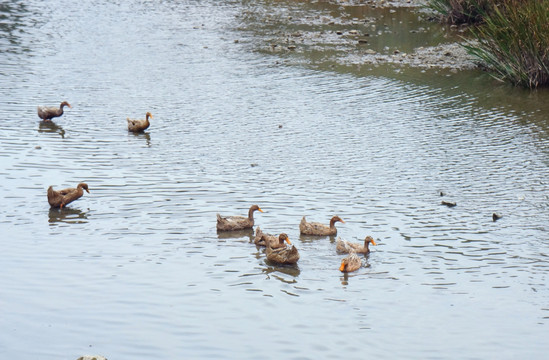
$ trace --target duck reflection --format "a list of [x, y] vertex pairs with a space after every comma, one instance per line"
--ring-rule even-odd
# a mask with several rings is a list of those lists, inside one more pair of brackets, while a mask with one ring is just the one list
[[139, 138], [145, 139], [147, 146], [147, 147], [151, 147], [151, 138], [149, 132], [142, 132], [138, 133], [134, 132], [129, 132], [129, 135]]
[[224, 231], [217, 231], [218, 239], [232, 239], [245, 238], [249, 242], [253, 242], [254, 240], [254, 233], [253, 229], [242, 229], [244, 230]]
[[319, 240], [323, 240], [327, 238], [329, 239], [330, 243], [334, 243], [337, 236], [335, 235], [326, 236], [312, 235], [308, 235], [300, 234], [299, 237], [300, 241], [303, 242], [308, 243], [306, 242], [311, 242]]
[[276, 273], [282, 273], [291, 276], [295, 278], [300, 275], [300, 268], [296, 265], [279, 265], [273, 264], [266, 260], [265, 259], [266, 268], [262, 269], [262, 272], [269, 276], [272, 274], [275, 278], [283, 282], [288, 283], [296, 283], [296, 279], [288, 280], [276, 275]]
[[87, 213], [80, 210], [68, 207], [61, 208], [63, 209], [55, 208], [50, 208], [49, 213], [49, 224], [62, 223], [83, 223], [87, 222]]
[[38, 132], [41, 133], [57, 133], [62, 137], [60, 138], [64, 138], [65, 132], [65, 131], [62, 127], [51, 121], [42, 121], [39, 123], [39, 127]]

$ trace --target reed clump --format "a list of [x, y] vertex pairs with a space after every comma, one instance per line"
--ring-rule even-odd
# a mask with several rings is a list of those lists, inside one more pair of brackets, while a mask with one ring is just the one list
[[549, 85], [549, 0], [508, 0], [498, 6], [494, 6], [484, 17], [484, 22], [472, 29], [472, 34], [476, 42], [466, 45], [468, 52], [478, 58], [492, 70], [496, 78], [503, 80], [507, 79], [515, 84], [532, 88]]
[[517, 85], [533, 88], [541, 86], [549, 86], [549, 0], [430, 0], [430, 7], [440, 13], [447, 22], [460, 23], [464, 22], [475, 25], [471, 28], [472, 40], [465, 46], [469, 53], [477, 58], [491, 71], [493, 76], [501, 80], [507, 80]]

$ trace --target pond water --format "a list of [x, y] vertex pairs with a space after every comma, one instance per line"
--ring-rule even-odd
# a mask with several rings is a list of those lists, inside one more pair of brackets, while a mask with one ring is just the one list
[[[339, 7], [325, 3], [221, 1], [30, 1], [9, 1], [0, 6], [0, 108], [4, 116], [0, 133], [0, 226], [1, 232], [0, 357], [22, 359], [74, 359], [86, 353], [101, 354], [110, 359], [269, 358], [543, 358], [547, 355], [549, 316], [549, 200], [548, 177], [549, 157], [548, 92], [528, 92], [495, 82], [478, 70], [458, 73], [384, 67], [363, 68], [316, 61], [312, 52], [264, 52], [264, 36], [249, 30], [256, 21], [242, 14], [299, 10], [332, 16]], [[269, 233], [286, 232], [302, 255], [297, 267], [279, 267], [266, 263], [263, 250], [254, 246], [249, 233], [216, 233], [216, 214], [245, 215], [251, 204], [259, 204], [265, 213], [256, 213], [256, 224]], [[346, 221], [338, 226], [338, 236], [357, 242], [372, 234], [378, 244], [358, 271], [344, 276], [338, 269], [342, 256], [335, 253], [335, 238], [300, 237], [298, 226], [302, 216], [325, 223], [335, 213]], [[61, 211], [48, 208], [46, 187], [72, 187], [85, 180], [91, 192]], [[65, 99], [74, 106], [52, 124], [41, 123], [36, 114], [36, 105], [56, 105]], [[127, 132], [125, 117], [143, 117], [148, 110], [154, 115], [150, 129], [138, 136]], [[435, 36], [437, 24], [419, 25], [432, 28], [416, 36]], [[452, 208], [441, 205], [442, 199], [458, 203]], [[503, 215], [495, 223], [492, 213]]]

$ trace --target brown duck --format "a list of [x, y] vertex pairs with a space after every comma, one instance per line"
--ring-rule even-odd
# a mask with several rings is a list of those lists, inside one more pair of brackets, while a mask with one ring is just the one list
[[254, 243], [259, 246], [269, 246], [273, 249], [282, 247], [286, 247], [284, 241], [291, 245], [291, 243], [287, 236], [282, 240], [279, 239], [282, 234], [278, 236], [262, 232], [259, 226], [257, 226], [255, 234]]
[[377, 244], [371, 236], [367, 236], [364, 240], [364, 244], [354, 243], [347, 241], [343, 240], [339, 237], [337, 238], [336, 245], [336, 249], [338, 253], [348, 253], [352, 252], [364, 254], [368, 254], [370, 252], [369, 245], [370, 243], [375, 246]]
[[316, 222], [307, 222], [305, 216], [301, 219], [300, 226], [299, 226], [301, 234], [308, 235], [317, 235], [321, 236], [336, 235], [338, 230], [335, 227], [335, 222], [340, 222], [345, 223], [339, 216], [335, 216], [331, 218], [329, 226]]
[[352, 252], [349, 255], [343, 259], [342, 260], [339, 270], [342, 272], [352, 272], [357, 270], [362, 266], [362, 262], [361, 260], [356, 253]]
[[38, 106], [37, 109], [38, 116], [45, 121], [51, 121], [52, 118], [59, 117], [65, 112], [63, 110], [64, 106], [69, 106], [67, 107], [71, 108], [71, 106], [67, 101], [63, 101], [60, 105], [60, 107], [58, 108], [54, 107]]
[[238, 216], [228, 216], [224, 217], [217, 213], [217, 230], [224, 231], [241, 230], [251, 228], [253, 227], [254, 223], [253, 213], [257, 210], [263, 212], [258, 205], [252, 205], [249, 210], [248, 217]]
[[146, 118], [144, 119], [133, 119], [127, 118], [128, 130], [134, 132], [142, 132], [147, 129], [150, 125], [149, 118], [153, 118], [152, 114], [149, 112], [146, 113]]
[[86, 183], [79, 183], [76, 188], [69, 188], [57, 191], [55, 191], [51, 185], [48, 189], [47, 192], [48, 201], [51, 207], [55, 208], [57, 207], [62, 208], [72, 202], [78, 199], [83, 196], [83, 190], [89, 193], [88, 186]]
[[292, 244], [291, 243], [286, 233], [280, 233], [279, 238], [278, 247], [273, 249], [270, 242], [267, 242], [266, 253], [267, 260], [274, 263], [281, 264], [296, 264], [300, 257], [297, 248], [294, 246], [288, 247], [284, 244], [285, 240], [288, 244]]

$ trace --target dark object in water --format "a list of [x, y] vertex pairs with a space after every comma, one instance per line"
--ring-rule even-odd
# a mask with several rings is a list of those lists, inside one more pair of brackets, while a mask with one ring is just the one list
[[455, 202], [447, 201], [442, 201], [441, 204], [449, 207], [455, 207], [457, 204]]
[[492, 218], [494, 222], [500, 219], [502, 216], [495, 213], [493, 213], [492, 216]]

